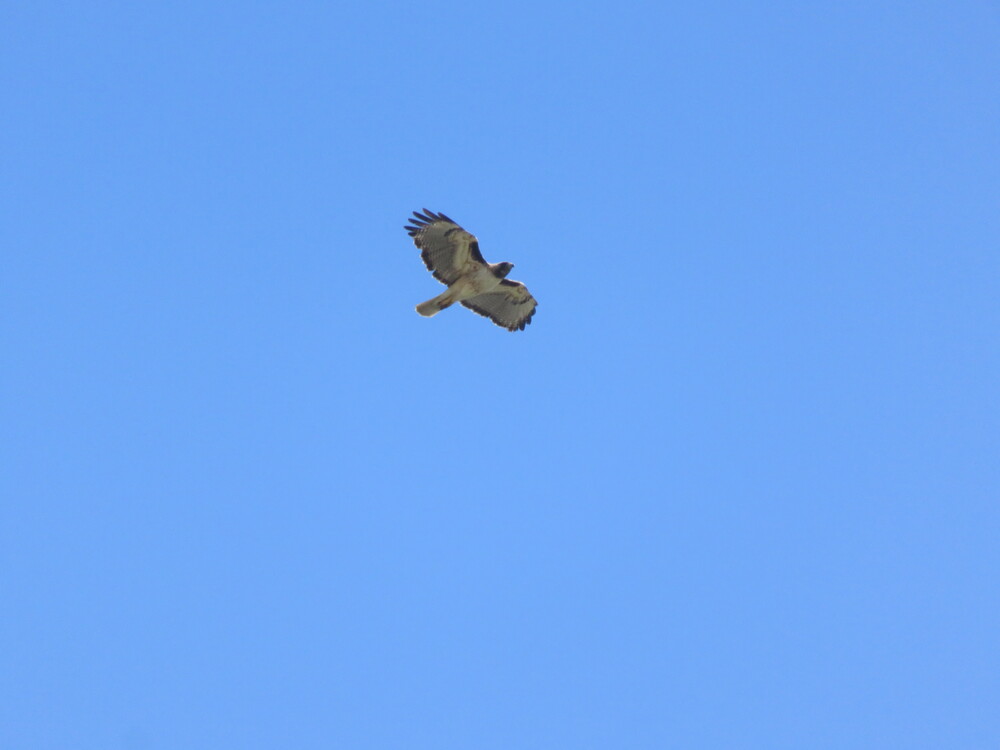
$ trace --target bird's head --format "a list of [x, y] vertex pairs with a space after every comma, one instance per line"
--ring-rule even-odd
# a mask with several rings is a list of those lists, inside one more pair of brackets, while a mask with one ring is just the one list
[[514, 268], [514, 264], [507, 262], [502, 262], [495, 265], [495, 275], [499, 278], [505, 278], [510, 272]]

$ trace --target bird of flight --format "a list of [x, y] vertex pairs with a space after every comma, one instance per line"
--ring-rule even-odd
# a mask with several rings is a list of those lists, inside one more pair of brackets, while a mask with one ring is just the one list
[[514, 266], [508, 262], [489, 264], [482, 255], [476, 237], [445, 215], [424, 209], [423, 213], [414, 212], [414, 216], [404, 228], [413, 239], [425, 264], [433, 276], [448, 287], [445, 292], [415, 307], [421, 316], [430, 317], [457, 302], [510, 331], [522, 330], [530, 323], [538, 303], [522, 283], [505, 278]]

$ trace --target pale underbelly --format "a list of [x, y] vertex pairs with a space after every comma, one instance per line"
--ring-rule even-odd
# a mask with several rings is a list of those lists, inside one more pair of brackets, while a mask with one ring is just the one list
[[478, 274], [457, 282], [449, 288], [455, 293], [456, 299], [467, 299], [492, 290], [499, 286], [500, 280], [489, 272]]

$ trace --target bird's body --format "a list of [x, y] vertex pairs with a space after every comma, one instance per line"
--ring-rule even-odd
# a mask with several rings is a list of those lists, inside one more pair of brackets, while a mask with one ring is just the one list
[[426, 266], [437, 279], [449, 287], [445, 292], [416, 306], [417, 312], [428, 318], [457, 302], [490, 319], [496, 324], [511, 331], [522, 330], [529, 324], [537, 306], [537, 302], [524, 285], [506, 278], [514, 264], [505, 262], [493, 264], [487, 263], [480, 252], [477, 239], [445, 215], [424, 210], [423, 214], [415, 212], [411, 224], [405, 227], [419, 249]]
[[470, 274], [459, 279], [441, 294], [417, 306], [417, 312], [426, 317], [431, 317], [455, 302], [461, 302], [494, 290], [499, 286], [503, 277], [497, 274], [497, 268], [500, 264], [490, 264], [476, 269]]

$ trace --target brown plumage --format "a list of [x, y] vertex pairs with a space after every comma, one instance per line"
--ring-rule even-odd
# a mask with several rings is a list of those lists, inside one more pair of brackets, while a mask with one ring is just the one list
[[476, 237], [445, 215], [424, 209], [423, 214], [416, 212], [408, 225], [404, 227], [414, 241], [428, 270], [448, 288], [445, 292], [417, 306], [417, 312], [429, 318], [456, 302], [489, 319], [499, 326], [511, 331], [522, 330], [530, 323], [538, 303], [523, 284], [506, 278], [514, 264], [508, 263], [489, 264], [482, 255]]

